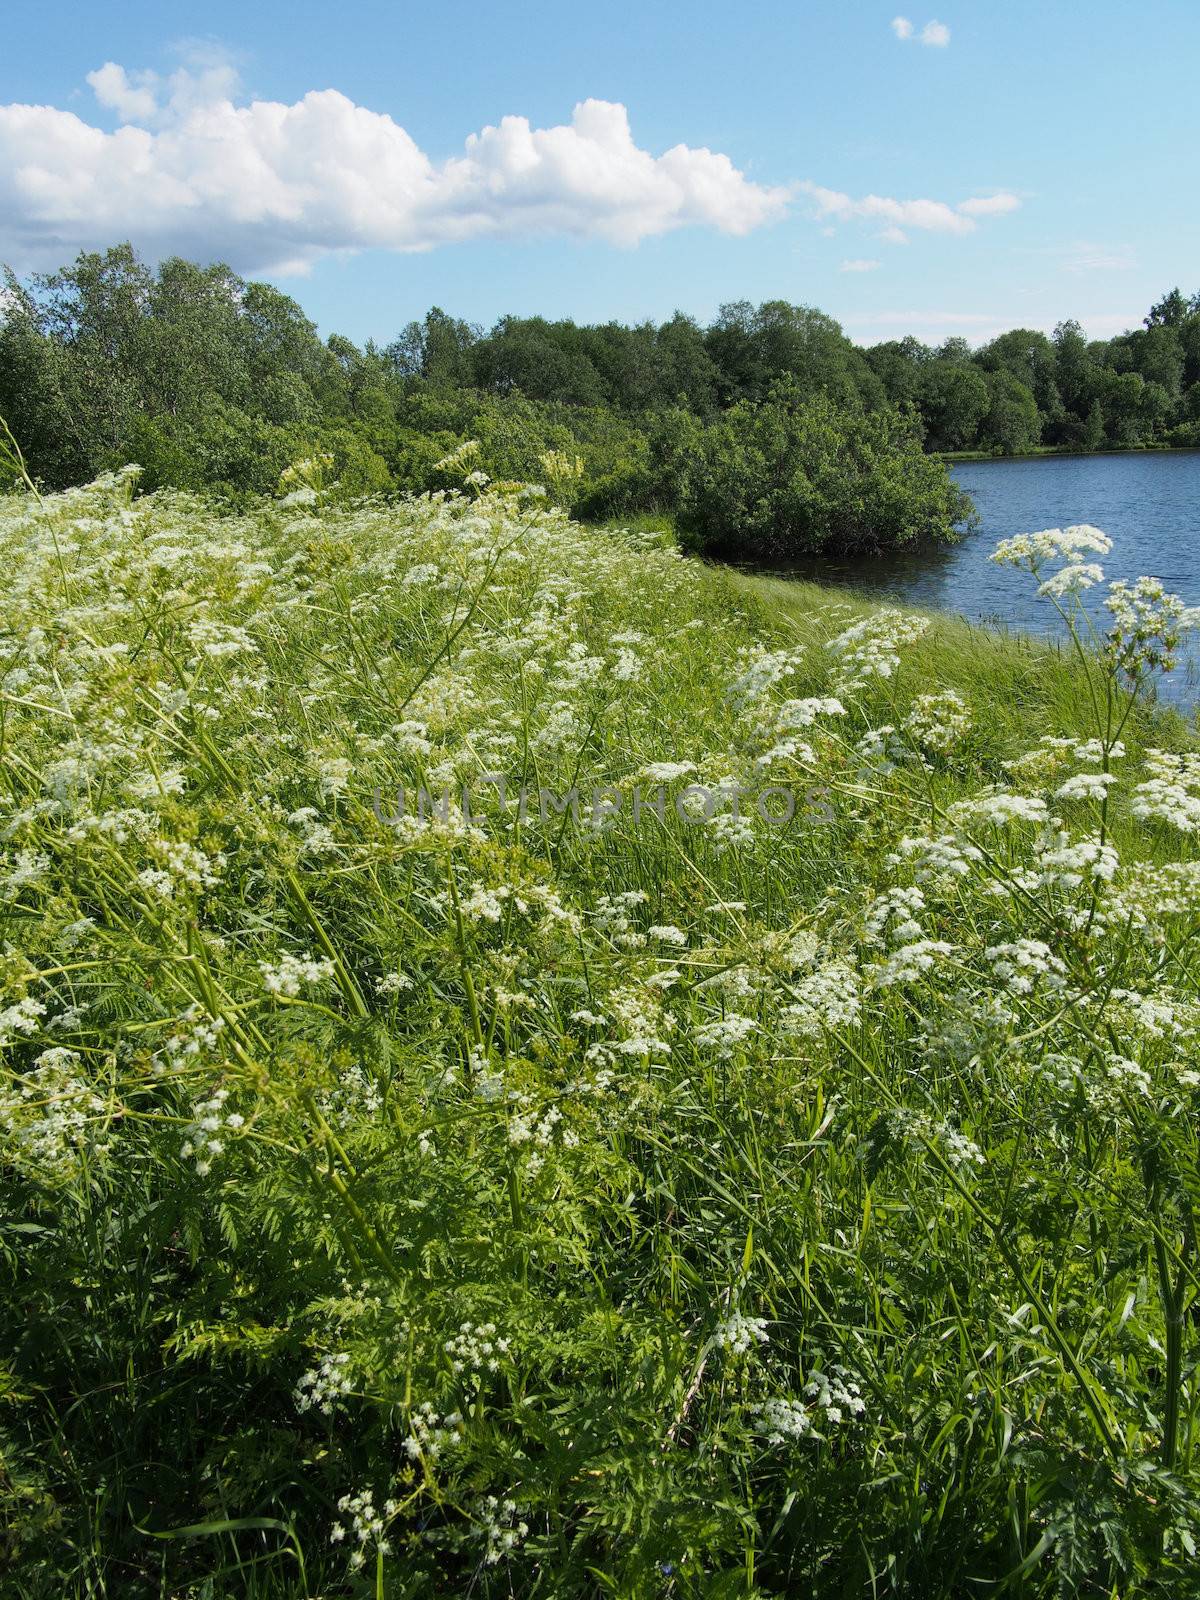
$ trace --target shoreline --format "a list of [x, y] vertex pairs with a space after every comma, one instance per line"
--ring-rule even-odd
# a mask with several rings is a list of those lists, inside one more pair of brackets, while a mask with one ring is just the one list
[[930, 456], [948, 465], [999, 462], [1023, 462], [1059, 457], [1064, 458], [1087, 459], [1129, 455], [1200, 454], [1200, 446], [1148, 445], [1137, 445], [1090, 451], [1084, 451], [1062, 447], [1043, 447], [1030, 452], [1015, 453], [1010, 455], [979, 451], [945, 452], [929, 452]]

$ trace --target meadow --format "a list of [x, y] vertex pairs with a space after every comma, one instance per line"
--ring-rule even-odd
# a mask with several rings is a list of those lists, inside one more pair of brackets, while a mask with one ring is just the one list
[[1152, 582], [1110, 590], [1107, 636], [1091, 636], [1077, 608], [1108, 548], [1093, 528], [1018, 537], [1000, 552], [1072, 620], [1078, 645], [1061, 651], [799, 585], [748, 579], [683, 557], [663, 535], [580, 527], [534, 490], [486, 483], [465, 453], [461, 490], [394, 502], [330, 496], [321, 462], [297, 463], [279, 493], [233, 515], [176, 490], [137, 496], [134, 468], [42, 500], [31, 487], [0, 497], [0, 1020], [3, 1270], [0, 1359], [4, 1593], [22, 1597], [647, 1596], [1168, 1596], [1190, 1592], [1197, 1543], [1196, 1368], [1200, 747], [1184, 719], [1153, 707], [1152, 680], [1194, 618]]

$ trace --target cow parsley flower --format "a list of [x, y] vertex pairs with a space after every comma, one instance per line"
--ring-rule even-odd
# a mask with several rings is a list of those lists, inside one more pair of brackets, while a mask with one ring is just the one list
[[271, 994], [292, 999], [300, 995], [303, 985], [316, 985], [332, 978], [334, 974], [333, 963], [327, 959], [315, 960], [310, 953], [298, 958], [290, 953], [282, 956], [278, 963], [259, 962], [265, 988]]
[[303, 1374], [296, 1384], [294, 1395], [297, 1408], [301, 1413], [313, 1408], [331, 1416], [344, 1397], [353, 1392], [353, 1380], [349, 1370], [350, 1356], [343, 1352], [324, 1356], [318, 1367], [309, 1370]]
[[748, 1317], [735, 1310], [716, 1326], [713, 1336], [714, 1343], [729, 1355], [745, 1355], [757, 1344], [765, 1345], [769, 1343], [766, 1320], [762, 1318]]
[[529, 1523], [523, 1519], [517, 1503], [512, 1498], [489, 1495], [475, 1503], [475, 1516], [486, 1545], [484, 1559], [485, 1565], [496, 1565], [516, 1552], [530, 1532]]

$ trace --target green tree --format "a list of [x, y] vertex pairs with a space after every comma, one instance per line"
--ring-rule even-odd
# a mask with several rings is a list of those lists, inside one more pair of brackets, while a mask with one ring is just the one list
[[938, 359], [923, 369], [917, 396], [918, 405], [927, 430], [927, 444], [931, 449], [953, 451], [963, 449], [974, 443], [980, 425], [991, 407], [991, 395], [986, 377], [973, 365], [961, 365]]
[[884, 398], [882, 385], [861, 352], [846, 338], [836, 321], [819, 311], [777, 300], [755, 307], [744, 301], [723, 305], [704, 340], [717, 370], [719, 395], [724, 404], [762, 399], [777, 378], [792, 378], [805, 394], [826, 394], [840, 405], [875, 404]]
[[1082, 449], [1089, 453], [1101, 449], [1105, 441], [1105, 428], [1103, 412], [1100, 402], [1097, 398], [1091, 403], [1079, 442]]
[[897, 341], [888, 341], [871, 347], [866, 353], [866, 360], [881, 381], [887, 399], [895, 404], [916, 403], [925, 371], [936, 359], [935, 352], [912, 335]]
[[1189, 301], [1176, 286], [1152, 306], [1144, 321], [1145, 328], [1178, 326], [1190, 312], [1196, 312], [1199, 295]]
[[986, 373], [989, 407], [980, 425], [979, 436], [981, 444], [999, 454], [1011, 455], [1031, 451], [1041, 440], [1042, 417], [1033, 394], [1027, 386], [1008, 369], [1001, 368]]

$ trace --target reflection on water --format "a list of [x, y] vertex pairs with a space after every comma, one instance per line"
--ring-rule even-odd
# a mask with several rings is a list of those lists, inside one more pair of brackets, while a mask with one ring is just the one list
[[[1056, 634], [1063, 628], [1048, 602], [1038, 600], [1029, 577], [987, 559], [998, 540], [1013, 534], [1088, 522], [1109, 534], [1115, 548], [1103, 563], [1107, 579], [1155, 576], [1190, 605], [1200, 606], [1200, 451], [972, 462], [954, 468], [954, 477], [971, 496], [981, 517], [980, 525], [957, 546], [847, 561], [803, 563], [789, 569], [794, 576], [848, 584], [870, 593], [927, 608], [955, 611], [971, 620], [1031, 633]], [[1191, 705], [1200, 701], [1200, 644], [1193, 639], [1189, 657], [1160, 687], [1161, 698]]]

